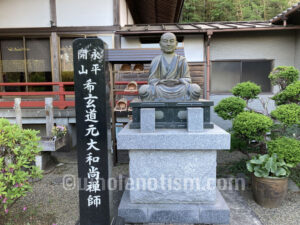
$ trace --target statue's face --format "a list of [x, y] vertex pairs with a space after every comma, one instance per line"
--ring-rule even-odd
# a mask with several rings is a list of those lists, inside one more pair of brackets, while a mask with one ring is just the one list
[[170, 33], [165, 33], [167, 34], [163, 34], [160, 41], [160, 45], [161, 49], [164, 53], [169, 54], [174, 52], [177, 46], [177, 42], [176, 37], [174, 34]]

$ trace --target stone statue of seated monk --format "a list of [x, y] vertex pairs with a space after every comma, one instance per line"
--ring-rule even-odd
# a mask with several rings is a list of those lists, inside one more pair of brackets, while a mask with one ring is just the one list
[[161, 36], [160, 42], [160, 46], [163, 54], [156, 57], [152, 60], [149, 74], [148, 85], [143, 85], [139, 90], [139, 94], [143, 102], [144, 101], [197, 101], [200, 97], [200, 89], [199, 85], [191, 83], [191, 79], [189, 69], [187, 62], [185, 58], [174, 53], [177, 45], [176, 36], [172, 33], [166, 33]]

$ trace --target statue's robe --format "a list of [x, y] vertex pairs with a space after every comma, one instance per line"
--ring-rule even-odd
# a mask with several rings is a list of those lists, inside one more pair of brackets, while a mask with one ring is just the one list
[[[189, 89], [190, 89], [191, 79], [188, 65], [186, 59], [183, 57], [175, 54], [170, 64], [166, 60], [163, 55], [158, 56], [153, 59], [150, 67], [149, 78], [148, 82], [151, 94], [150, 94], [154, 99], [167, 100], [189, 100], [190, 96]], [[162, 80], [170, 80], [170, 79], [174, 80], [175, 79], [179, 81], [178, 83], [174, 82], [166, 83], [158, 83]]]

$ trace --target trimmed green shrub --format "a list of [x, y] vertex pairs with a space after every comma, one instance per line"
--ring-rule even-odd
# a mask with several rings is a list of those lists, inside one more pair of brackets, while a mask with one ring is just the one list
[[250, 140], [262, 141], [266, 132], [269, 132], [272, 125], [273, 125], [273, 121], [268, 117], [264, 115], [253, 112], [246, 111], [248, 112], [243, 112], [238, 115], [237, 116], [233, 121], [233, 129], [235, 133], [236, 134], [242, 138], [244, 138]]
[[281, 89], [282, 90], [283, 90], [290, 84], [298, 80], [299, 76], [299, 72], [295, 67], [291, 66], [278, 66], [270, 73], [269, 78], [271, 81], [272, 85], [279, 85]]
[[291, 104], [281, 105], [271, 112], [271, 116], [282, 123], [287, 126], [291, 126], [295, 124], [300, 125], [300, 106], [294, 103]]
[[246, 103], [243, 99], [236, 97], [229, 97], [225, 99], [223, 99], [219, 102], [217, 106], [215, 106], [214, 110], [218, 115], [219, 116], [225, 120], [230, 120], [235, 118], [239, 113], [243, 112], [245, 107], [246, 107]]
[[261, 92], [261, 87], [256, 84], [252, 82], [248, 81], [249, 82], [243, 82], [236, 85], [231, 91], [232, 92], [234, 96], [239, 97], [243, 99], [248, 101], [250, 99], [256, 99], [258, 94]]
[[294, 166], [295, 166], [300, 163], [300, 141], [293, 138], [284, 137], [280, 137], [267, 143], [268, 151], [271, 154], [275, 153], [279, 156], [278, 157], [283, 159], [288, 163], [294, 164]]
[[297, 81], [287, 86], [286, 89], [279, 93], [273, 96], [272, 99], [275, 101], [276, 105], [279, 105], [293, 103], [300, 103], [300, 81]]
[[9, 208], [16, 200], [22, 196], [26, 196], [26, 193], [32, 189], [32, 186], [29, 181], [34, 178], [41, 178], [41, 171], [34, 165], [35, 157], [40, 151], [38, 142], [39, 138], [37, 136], [38, 131], [21, 129], [16, 125], [11, 125], [7, 119], [0, 119], [0, 215], [8, 212]]

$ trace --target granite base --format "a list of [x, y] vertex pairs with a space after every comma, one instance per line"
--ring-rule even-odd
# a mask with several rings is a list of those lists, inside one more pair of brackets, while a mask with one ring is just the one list
[[130, 195], [129, 191], [124, 191], [118, 210], [118, 216], [123, 217], [126, 223], [177, 223], [192, 224], [196, 223], [215, 224], [230, 224], [230, 210], [220, 192], [217, 189], [217, 195], [216, 202], [211, 204], [136, 204], [130, 202]]

